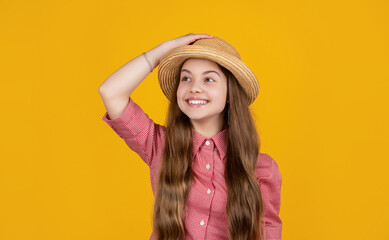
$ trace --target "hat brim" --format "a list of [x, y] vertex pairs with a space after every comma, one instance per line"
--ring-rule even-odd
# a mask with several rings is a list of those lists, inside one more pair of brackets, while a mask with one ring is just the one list
[[166, 97], [171, 101], [172, 92], [174, 88], [175, 82], [178, 78], [181, 69], [182, 63], [189, 58], [204, 58], [216, 62], [230, 71], [236, 78], [246, 93], [248, 98], [249, 105], [253, 102], [258, 95], [260, 90], [258, 81], [255, 75], [247, 65], [238, 58], [234, 56], [218, 51], [210, 47], [193, 45], [186, 45], [178, 47], [171, 50], [161, 59], [158, 70], [158, 80], [162, 90]]

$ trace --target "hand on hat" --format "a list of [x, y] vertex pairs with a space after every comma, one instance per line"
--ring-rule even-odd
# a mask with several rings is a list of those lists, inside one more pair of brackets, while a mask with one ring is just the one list
[[206, 34], [198, 34], [190, 33], [183, 36], [178, 37], [174, 39], [164, 42], [160, 45], [163, 45], [168, 48], [168, 50], [184, 45], [187, 45], [199, 39], [204, 38], [213, 38], [214, 36]]

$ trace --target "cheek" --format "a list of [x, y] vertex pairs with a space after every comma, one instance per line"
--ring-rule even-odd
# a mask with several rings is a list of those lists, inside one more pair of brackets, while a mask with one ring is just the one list
[[182, 102], [186, 95], [186, 90], [185, 86], [180, 85], [177, 90], [177, 101], [179, 104], [180, 106]]
[[182, 98], [183, 92], [184, 94], [183, 88], [179, 86], [177, 90], [177, 97], [178, 99]]
[[224, 88], [221, 92], [220, 89], [215, 89], [215, 91], [212, 91], [212, 96], [217, 99], [219, 100], [217, 101], [225, 101], [227, 96], [227, 93], [225, 89]]

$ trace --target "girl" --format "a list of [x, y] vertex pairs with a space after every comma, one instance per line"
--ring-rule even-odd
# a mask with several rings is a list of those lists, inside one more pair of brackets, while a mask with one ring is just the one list
[[[249, 107], [259, 93], [258, 81], [252, 71], [242, 62], [239, 54], [233, 46], [220, 38], [209, 35], [191, 33], [163, 43], [128, 62], [105, 80], [98, 89], [107, 111], [102, 118], [150, 168], [150, 179], [155, 199], [153, 213], [153, 230], [150, 239], [205, 239], [260, 240], [281, 239], [282, 222], [279, 216], [280, 204], [281, 176], [277, 164], [269, 155], [259, 152], [260, 142]], [[158, 64], [158, 78], [161, 89], [170, 102], [165, 126], [154, 123], [130, 97], [134, 90]]]

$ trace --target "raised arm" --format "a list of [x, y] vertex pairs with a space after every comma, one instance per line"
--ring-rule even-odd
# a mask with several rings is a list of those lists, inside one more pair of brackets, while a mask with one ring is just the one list
[[[150, 67], [144, 56], [141, 54], [125, 64], [117, 70], [111, 75], [100, 85], [98, 90], [110, 117], [113, 120], [121, 116], [128, 103], [130, 96], [135, 89], [147, 76], [150, 72]], [[167, 53], [168, 49], [166, 45], [161, 44], [146, 52], [145, 53], [152, 66], [153, 70], [158, 65], [160, 60], [165, 53]]]
[[[147, 76], [150, 72], [150, 66], [145, 57], [140, 54], [140, 55], [131, 60], [118, 69], [101, 84], [98, 89], [100, 95], [103, 101], [109, 117], [113, 120], [121, 116], [129, 101], [129, 97], [136, 88]], [[153, 69], [158, 66], [161, 59], [167, 52], [173, 48], [190, 43], [200, 38], [209, 38], [212, 36], [205, 34], [195, 34], [192, 33], [164, 42], [153, 48], [145, 53], [152, 66]]]

